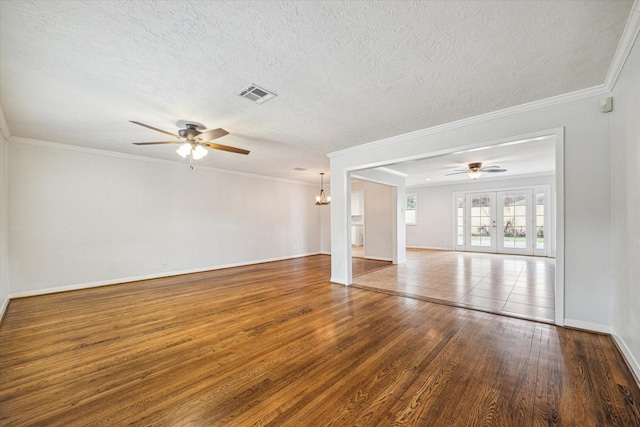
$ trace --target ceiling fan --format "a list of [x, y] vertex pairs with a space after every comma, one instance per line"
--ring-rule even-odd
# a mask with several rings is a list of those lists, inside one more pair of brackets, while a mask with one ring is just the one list
[[468, 164], [468, 169], [464, 170], [458, 169], [452, 173], [446, 174], [446, 176], [459, 174], [466, 173], [470, 177], [475, 180], [480, 177], [484, 172], [488, 173], [505, 172], [508, 170], [498, 167], [500, 166], [489, 166], [482, 169], [482, 162], [473, 162]]
[[173, 141], [151, 142], [146, 142], [132, 143], [136, 145], [180, 144], [181, 144], [177, 151], [178, 154], [185, 158], [189, 155], [191, 163], [191, 167], [193, 170], [192, 161], [201, 159], [207, 155], [207, 148], [248, 155], [250, 151], [242, 149], [210, 142], [209, 141], [222, 137], [230, 133], [221, 128], [209, 130], [205, 130], [205, 127], [197, 123], [184, 123], [185, 128], [179, 130], [177, 135], [151, 126], [137, 121], [129, 121], [132, 123], [177, 138]]

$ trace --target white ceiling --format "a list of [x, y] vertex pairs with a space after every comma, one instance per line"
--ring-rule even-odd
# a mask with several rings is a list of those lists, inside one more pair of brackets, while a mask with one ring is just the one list
[[[0, 101], [11, 135], [178, 161], [174, 145], [139, 147], [132, 142], [165, 140], [162, 134], [128, 123], [132, 119], [175, 133], [177, 120], [194, 120], [213, 128], [222, 127], [231, 133], [215, 142], [252, 150], [248, 156], [215, 151], [198, 163], [208, 166], [317, 183], [319, 171], [328, 171], [329, 152], [602, 84], [605, 78], [632, 7], [633, 1], [460, 1], [319, 2], [277, 1], [44, 1], [4, 0], [0, 1]], [[260, 106], [237, 96], [236, 92], [251, 82], [278, 93], [276, 98]], [[498, 162], [510, 153], [490, 159]], [[302, 173], [292, 170], [297, 167], [308, 169]]]

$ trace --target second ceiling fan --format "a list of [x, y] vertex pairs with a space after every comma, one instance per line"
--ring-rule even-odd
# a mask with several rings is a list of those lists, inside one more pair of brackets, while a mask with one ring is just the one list
[[489, 166], [482, 169], [482, 162], [473, 162], [468, 164], [468, 169], [464, 170], [458, 169], [452, 173], [446, 174], [446, 176], [466, 173], [470, 177], [475, 180], [479, 178], [484, 172], [491, 173], [501, 172], [505, 172], [508, 170], [498, 167], [500, 166]]

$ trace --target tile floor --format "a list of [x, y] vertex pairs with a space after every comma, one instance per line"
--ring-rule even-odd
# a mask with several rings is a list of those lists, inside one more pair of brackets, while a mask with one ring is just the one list
[[407, 262], [354, 276], [353, 285], [423, 299], [535, 320], [554, 323], [555, 259], [535, 257], [412, 249], [407, 249]]

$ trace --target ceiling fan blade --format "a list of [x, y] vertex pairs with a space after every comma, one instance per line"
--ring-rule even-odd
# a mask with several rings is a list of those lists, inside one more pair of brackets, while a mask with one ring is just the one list
[[500, 166], [498, 166], [494, 165], [494, 166], [483, 167], [482, 169], [483, 171], [487, 171], [489, 169], [500, 169]]
[[459, 172], [454, 172], [449, 174], [445, 174], [445, 176], [455, 175], [460, 174], [466, 173], [469, 171], [461, 171]]
[[220, 150], [235, 153], [247, 155], [251, 152], [250, 151], [242, 149], [229, 146], [222, 145], [214, 143], [206, 143], [204, 142], [199, 144], [208, 147], [212, 149]]
[[505, 169], [482, 169], [482, 172], [492, 173], [493, 172], [503, 172], [508, 171]]
[[183, 141], [164, 141], [162, 142], [144, 142], [132, 143], [135, 145], [150, 145], [165, 144], [169, 144], [180, 143]]
[[130, 121], [130, 122], [149, 129], [157, 131], [176, 138], [179, 138], [179, 136], [163, 130], [144, 124], [140, 122], [134, 121]]
[[203, 132], [197, 136], [197, 138], [202, 140], [203, 141], [208, 141], [222, 137], [229, 134], [229, 132], [221, 128], [217, 128], [217, 129], [210, 130]]

